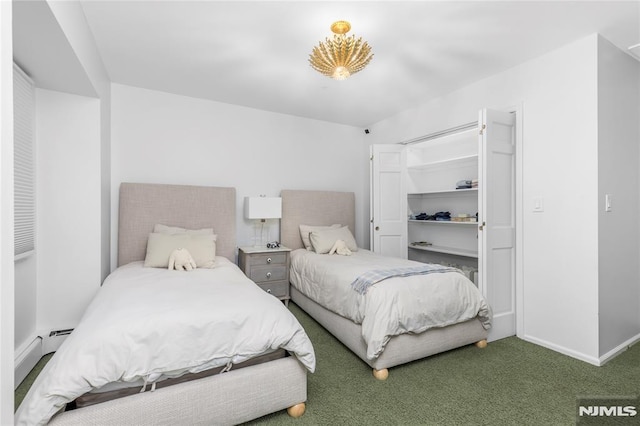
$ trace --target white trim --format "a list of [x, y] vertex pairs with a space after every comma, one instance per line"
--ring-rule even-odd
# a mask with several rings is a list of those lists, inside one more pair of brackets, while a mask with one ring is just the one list
[[604, 364], [622, 353], [638, 342], [640, 342], [640, 334], [638, 334], [633, 337], [622, 343], [599, 358], [600, 362], [600, 365], [604, 365]]
[[524, 213], [523, 162], [524, 154], [523, 156], [524, 143], [523, 139], [524, 111], [524, 101], [521, 101], [518, 107], [514, 108], [516, 116], [516, 141], [515, 164], [515, 270], [516, 314], [516, 335], [521, 338], [524, 334], [524, 255], [523, 251], [524, 243], [523, 239], [524, 231], [524, 225], [523, 221]]
[[36, 336], [29, 343], [25, 344], [18, 350], [16, 350], [15, 364], [14, 371], [15, 369], [14, 378], [15, 376], [14, 384], [14, 388], [17, 388], [42, 357], [42, 337]]
[[588, 363], [597, 366], [601, 366], [601, 362], [600, 359], [592, 357], [558, 345], [533, 337], [525, 335], [521, 338], [526, 341], [546, 348]]

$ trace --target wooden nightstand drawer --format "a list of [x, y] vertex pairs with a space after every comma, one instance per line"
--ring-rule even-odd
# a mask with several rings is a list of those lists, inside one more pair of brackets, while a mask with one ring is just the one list
[[286, 264], [287, 257], [287, 253], [274, 253], [272, 254], [255, 254], [250, 256], [248, 262], [252, 265], [263, 265]]
[[265, 266], [252, 266], [249, 277], [253, 282], [259, 283], [269, 281], [276, 281], [287, 280], [287, 270], [286, 265], [269, 265]]
[[238, 254], [238, 264], [241, 270], [264, 291], [273, 295], [281, 300], [287, 305], [290, 298], [289, 287], [289, 274], [290, 260], [289, 255], [290, 249], [283, 247], [272, 249], [264, 247], [239, 247]]
[[268, 283], [259, 283], [258, 286], [268, 293], [273, 295], [276, 297], [281, 298], [288, 297], [289, 293], [288, 289], [289, 283], [284, 281]]

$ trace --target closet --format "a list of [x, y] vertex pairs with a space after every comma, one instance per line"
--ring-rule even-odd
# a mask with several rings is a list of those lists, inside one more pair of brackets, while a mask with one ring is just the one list
[[479, 121], [399, 144], [371, 145], [371, 250], [381, 254], [400, 257], [427, 263], [439, 263], [457, 266], [475, 283], [490, 303], [495, 319], [488, 339], [492, 340], [515, 335], [515, 114], [484, 109], [479, 112]]

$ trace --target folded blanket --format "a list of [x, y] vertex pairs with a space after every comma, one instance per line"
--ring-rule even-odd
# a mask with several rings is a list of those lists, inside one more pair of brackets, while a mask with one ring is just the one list
[[379, 282], [392, 277], [403, 277], [415, 275], [421, 275], [435, 273], [455, 272], [462, 273], [461, 271], [457, 269], [436, 264], [425, 264], [417, 267], [410, 267], [396, 268], [381, 270], [373, 270], [365, 272], [355, 279], [351, 284], [353, 289], [360, 294], [365, 294], [369, 287]]

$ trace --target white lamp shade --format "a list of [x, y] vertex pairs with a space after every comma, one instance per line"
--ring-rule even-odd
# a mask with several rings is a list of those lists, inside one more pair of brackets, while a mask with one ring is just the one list
[[245, 197], [244, 214], [246, 219], [277, 219], [281, 218], [282, 210], [282, 202], [280, 197]]

